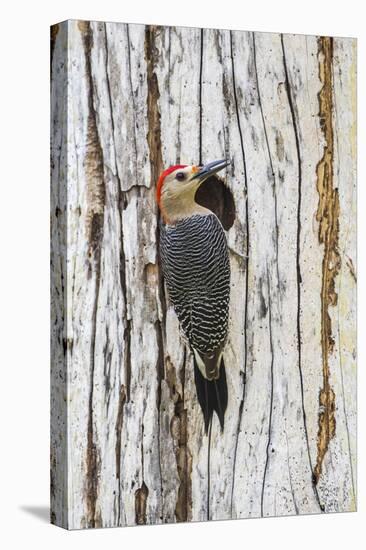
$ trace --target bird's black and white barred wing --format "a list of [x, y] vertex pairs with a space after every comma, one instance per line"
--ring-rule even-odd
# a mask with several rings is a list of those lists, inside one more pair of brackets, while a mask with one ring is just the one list
[[191, 347], [203, 354], [208, 355], [223, 347], [227, 333], [230, 287], [230, 272], [228, 252], [226, 238], [221, 224], [215, 214], [208, 215], [195, 215], [170, 226], [162, 224], [160, 234], [160, 248], [163, 272], [170, 297], [184, 333], [188, 340]]

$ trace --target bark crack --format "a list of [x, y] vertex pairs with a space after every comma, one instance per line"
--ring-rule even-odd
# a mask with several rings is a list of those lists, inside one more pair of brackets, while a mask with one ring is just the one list
[[329, 358], [334, 348], [334, 342], [329, 307], [337, 304], [338, 297], [335, 288], [335, 280], [341, 265], [341, 260], [338, 248], [339, 220], [339, 200], [338, 189], [334, 187], [333, 176], [334, 150], [333, 113], [333, 79], [332, 75], [333, 53], [333, 39], [329, 37], [319, 37], [318, 45], [319, 78], [323, 85], [318, 95], [320, 122], [325, 141], [323, 155], [317, 166], [317, 189], [319, 196], [319, 200], [316, 218], [319, 223], [319, 230], [318, 235], [319, 243], [324, 245], [324, 251], [322, 267], [321, 306], [321, 336], [322, 358], [323, 384], [319, 394], [319, 405], [320, 409], [317, 448], [317, 460], [314, 472], [314, 479], [317, 484], [321, 475], [324, 458], [329, 448], [330, 440], [334, 437], [336, 428], [335, 413], [335, 393], [330, 384], [330, 373]]
[[[144, 423], [142, 423], [141, 430], [141, 460], [142, 482], [142, 486], [135, 491], [135, 521], [137, 525], [143, 525], [147, 523], [147, 516], [146, 512], [147, 508], [147, 501], [149, 493], [149, 490], [144, 480]], [[144, 408], [144, 415], [145, 413], [145, 406]]]
[[269, 332], [269, 340], [271, 357], [270, 372], [270, 401], [268, 427], [268, 436], [266, 448], [266, 457], [264, 470], [263, 475], [262, 487], [261, 494], [261, 516], [264, 517], [264, 497], [265, 485], [269, 462], [269, 458], [272, 430], [273, 403], [274, 389], [274, 351], [273, 346], [272, 323], [271, 298], [270, 284], [268, 268], [267, 269], [267, 281], [268, 303]]
[[252, 33], [253, 53], [254, 69], [256, 80], [258, 98], [258, 102], [260, 110], [266, 144], [273, 181], [274, 214], [275, 222], [275, 243], [276, 265], [276, 271], [279, 289], [281, 288], [280, 284], [279, 265], [279, 246], [278, 241], [279, 235], [278, 212], [277, 198], [276, 185], [276, 178], [273, 165], [271, 150], [270, 148], [267, 130], [266, 123], [264, 116], [259, 83], [257, 65], [256, 45], [255, 36], [255, 32]]
[[[156, 46], [157, 27], [151, 25], [145, 27], [145, 58], [147, 66], [147, 106], [148, 126], [147, 139], [150, 157], [150, 168], [151, 174], [150, 187], [155, 188], [159, 176], [163, 168], [162, 148], [161, 139], [161, 117], [159, 109], [159, 104], [160, 94], [158, 80], [155, 69], [159, 59], [159, 51]], [[161, 317], [157, 319], [155, 325], [158, 350], [158, 357], [156, 366], [157, 380], [157, 407], [159, 467], [161, 485], [160, 489], [163, 494], [160, 444], [161, 432], [160, 419], [161, 397], [161, 383], [165, 376], [165, 336], [164, 331], [166, 316], [166, 301], [163, 278], [161, 268], [159, 244], [160, 238], [160, 214], [157, 210], [156, 239], [157, 275], [158, 282], [157, 285], [158, 295], [157, 299], [160, 303]]]
[[87, 182], [87, 198], [86, 231], [88, 246], [88, 259], [89, 279], [95, 273], [95, 299], [93, 304], [90, 354], [90, 385], [87, 439], [86, 474], [86, 489], [87, 523], [88, 527], [99, 527], [102, 523], [102, 519], [96, 509], [96, 504], [98, 493], [100, 466], [99, 450], [95, 441], [93, 411], [96, 331], [101, 271], [101, 249], [103, 237], [103, 233], [105, 198], [104, 166], [103, 155], [99, 137], [93, 100], [93, 83], [91, 63], [91, 51], [93, 44], [93, 38], [90, 23], [79, 21], [78, 26], [81, 34], [84, 50], [86, 79], [88, 86], [88, 112], [85, 161], [84, 165]]
[[121, 385], [118, 404], [118, 409], [115, 429], [116, 439], [115, 449], [116, 471], [116, 477], [118, 481], [119, 488], [118, 495], [118, 525], [122, 524], [121, 523], [121, 492], [120, 488], [121, 484], [121, 438], [123, 422], [123, 415], [124, 407], [126, 400], [126, 393], [124, 385]]
[[208, 443], [207, 464], [207, 521], [211, 520], [210, 515], [210, 499], [211, 501], [210, 492], [210, 476], [211, 472], [210, 468], [211, 464], [210, 463], [211, 447], [212, 425], [212, 417], [211, 417], [209, 426], [208, 437]]
[[[115, 452], [116, 460], [116, 476], [118, 483], [118, 525], [121, 521], [121, 481], [120, 477], [121, 457], [121, 441], [122, 433], [124, 404], [130, 400], [131, 357], [130, 341], [131, 339], [131, 322], [127, 317], [127, 295], [126, 272], [126, 266], [125, 255], [123, 245], [124, 241], [123, 222], [123, 214], [125, 198], [121, 185], [117, 161], [116, 164], [117, 193], [118, 201], [118, 208], [120, 227], [120, 243], [119, 272], [120, 284], [126, 316], [123, 334], [124, 349], [123, 350], [123, 362], [124, 384], [120, 384], [120, 390], [115, 430], [116, 436]], [[110, 113], [112, 136], [113, 147], [115, 159], [117, 154], [115, 143], [115, 126], [109, 72], [109, 52], [107, 30], [106, 24], [104, 24], [105, 52], [105, 71], [107, 91]]]
[[134, 127], [133, 139], [135, 159], [135, 166], [137, 171], [138, 163], [138, 153], [136, 133], [136, 117], [135, 96], [132, 82], [131, 59], [131, 47], [130, 43], [129, 24], [125, 24], [126, 32], [127, 43], [128, 59], [128, 78], [130, 87], [131, 99], [133, 107]]
[[[302, 371], [301, 326], [301, 283], [302, 285], [300, 258], [301, 242], [301, 218], [302, 196], [302, 167], [299, 132], [297, 125], [295, 108], [288, 71], [283, 35], [281, 33], [281, 42], [283, 62], [285, 77], [285, 85], [290, 111], [296, 146], [298, 167], [298, 193], [297, 216], [296, 260], [297, 282], [297, 331], [298, 353], [298, 364], [301, 394], [301, 400], [303, 420], [305, 438], [306, 442], [308, 458], [311, 472], [313, 473], [313, 469], [311, 457], [306, 415], [305, 407], [303, 375]], [[318, 492], [312, 475], [314, 494], [321, 510]]]
[[[123, 339], [124, 341], [124, 365], [125, 383], [126, 401], [130, 400], [131, 357], [130, 345], [131, 335], [131, 320], [127, 318], [127, 294], [126, 271], [126, 259], [123, 245], [124, 241], [123, 220], [123, 212], [126, 206], [128, 194], [122, 191], [120, 176], [118, 170], [118, 165], [116, 161], [116, 176], [118, 187], [118, 208], [120, 219], [120, 283], [126, 315]], [[109, 50], [106, 24], [104, 24], [105, 47], [106, 63], [105, 62], [106, 69], [105, 73], [110, 113], [112, 134], [112, 139], [115, 159], [117, 156], [115, 141], [115, 125], [109, 73]]]
[[249, 271], [249, 254], [250, 244], [249, 221], [248, 188], [248, 184], [246, 164], [246, 159], [243, 135], [241, 125], [236, 87], [234, 55], [233, 46], [233, 32], [230, 30], [230, 52], [232, 72], [232, 82], [236, 116], [240, 141], [243, 162], [244, 176], [245, 212], [246, 220], [245, 224], [246, 230], [246, 242], [245, 265], [246, 276], [245, 277], [245, 298], [244, 321], [244, 355], [243, 378], [243, 392], [241, 401], [239, 406], [237, 430], [234, 451], [232, 482], [230, 509], [231, 507], [231, 517], [233, 512], [233, 504], [235, 480], [235, 475], [239, 437], [242, 418], [244, 407], [246, 387], [247, 357], [248, 357], [247, 346], [248, 303]]
[[[340, 309], [339, 306], [337, 311], [338, 323], [337, 337], [339, 348], [339, 357], [341, 381], [341, 394], [347, 439], [352, 489], [354, 500], [356, 497], [356, 491], [353, 467], [349, 426], [345, 396], [344, 375], [344, 370], [342, 358], [341, 339], [341, 322]], [[352, 216], [352, 212], [350, 210], [350, 214], [346, 222], [347, 228], [344, 246], [341, 253], [341, 257], [345, 259], [345, 263], [355, 284], [357, 284], [357, 278], [355, 268], [351, 258], [346, 255], [346, 244], [348, 241], [349, 236], [350, 218]], [[338, 120], [337, 97], [334, 86], [333, 87], [333, 103], [335, 119], [335, 128], [337, 147], [337, 155], [340, 159], [339, 146], [339, 125]], [[340, 272], [337, 295], [341, 295], [343, 276], [343, 271]], [[332, 64], [332, 77], [334, 83], [335, 77], [335, 70], [333, 62]], [[340, 169], [338, 165], [337, 175], [339, 176]]]

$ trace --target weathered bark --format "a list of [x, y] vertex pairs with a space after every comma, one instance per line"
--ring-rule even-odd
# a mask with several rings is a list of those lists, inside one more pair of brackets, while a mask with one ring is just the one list
[[51, 277], [50, 282], [51, 294], [51, 425], [50, 476], [51, 522], [65, 527], [69, 527], [68, 518], [69, 501], [68, 496], [68, 467], [67, 378], [67, 351], [73, 345], [67, 338], [67, 229], [67, 171], [68, 153], [67, 142], [68, 120], [67, 98], [68, 48], [68, 25], [64, 23], [51, 27], [51, 68], [52, 72], [51, 99], [51, 190], [50, 197], [51, 219]]
[[[51, 501], [53, 522], [68, 528], [95, 527], [354, 510], [356, 506], [356, 340], [355, 329], [356, 301], [356, 46], [354, 40], [243, 32], [69, 21], [52, 28], [52, 181], [51, 196], [52, 376]], [[215, 415], [210, 435], [205, 437], [202, 414], [195, 393], [191, 355], [180, 335], [178, 322], [165, 292], [159, 263], [157, 207], [155, 201], [155, 183], [161, 169], [171, 164], [203, 162], [226, 156], [233, 159], [225, 180], [236, 204], [226, 217], [232, 276], [229, 337], [225, 352], [229, 398], [223, 434]]]

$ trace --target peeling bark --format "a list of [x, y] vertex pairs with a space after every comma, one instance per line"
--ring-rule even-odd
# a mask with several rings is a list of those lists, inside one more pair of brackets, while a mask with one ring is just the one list
[[318, 456], [314, 472], [315, 482], [318, 483], [322, 470], [322, 465], [325, 454], [328, 450], [330, 441], [335, 435], [336, 428], [335, 415], [335, 394], [330, 384], [330, 374], [329, 357], [334, 349], [334, 342], [329, 307], [337, 305], [337, 294], [335, 290], [335, 281], [341, 265], [341, 260], [338, 248], [339, 220], [340, 209], [338, 191], [333, 184], [334, 165], [333, 98], [332, 68], [333, 56], [333, 38], [319, 38], [319, 76], [323, 86], [319, 94], [319, 115], [325, 142], [323, 156], [317, 167], [317, 188], [319, 195], [319, 203], [316, 218], [319, 223], [319, 243], [324, 245], [324, 252], [322, 268], [321, 307], [321, 336], [323, 371], [323, 385], [319, 395], [319, 408]]
[[146, 515], [147, 501], [149, 493], [148, 487], [143, 481], [142, 487], [136, 490], [135, 497], [135, 508], [136, 518], [135, 520], [137, 525], [142, 525], [147, 523]]

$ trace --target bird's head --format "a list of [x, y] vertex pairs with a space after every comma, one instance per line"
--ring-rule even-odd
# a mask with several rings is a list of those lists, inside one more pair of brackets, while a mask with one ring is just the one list
[[202, 166], [192, 165], [178, 165], [172, 166], [163, 171], [160, 176], [157, 185], [156, 195], [158, 204], [163, 218], [166, 223], [174, 223], [184, 218], [189, 217], [197, 213], [207, 213], [209, 211], [195, 201], [195, 194], [199, 187], [206, 179], [215, 174], [230, 164], [230, 161], [224, 159], [214, 161]]

